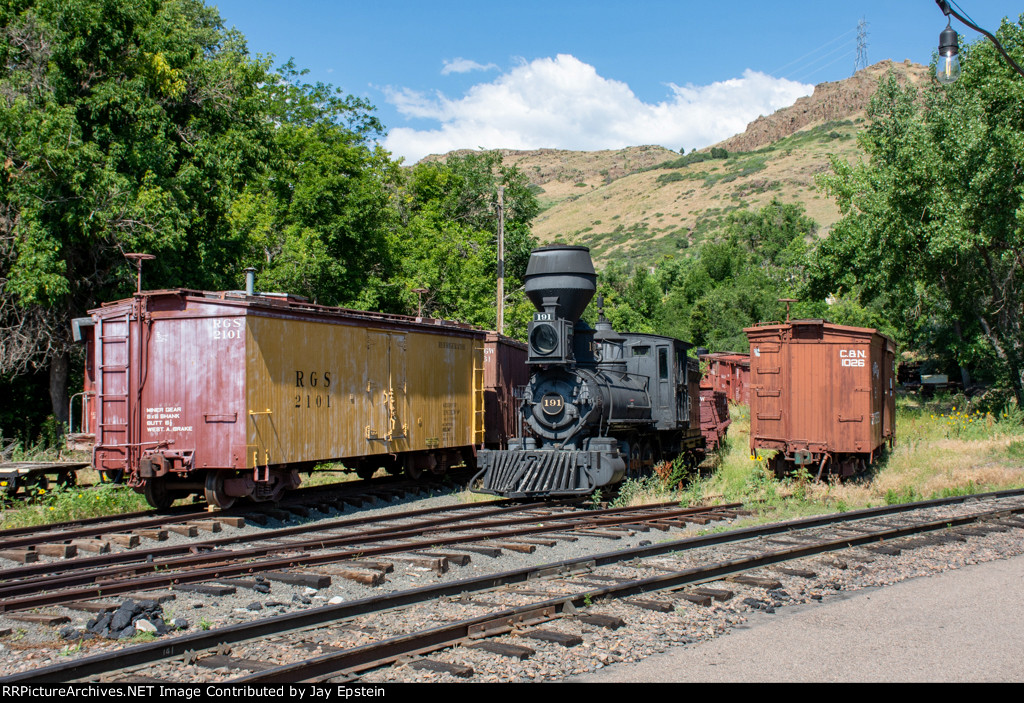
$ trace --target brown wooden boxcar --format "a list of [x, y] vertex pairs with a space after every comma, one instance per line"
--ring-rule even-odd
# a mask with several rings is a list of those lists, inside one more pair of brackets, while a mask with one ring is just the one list
[[121, 474], [155, 506], [162, 507], [180, 495], [201, 490], [209, 502], [224, 508], [238, 498], [273, 499], [299, 483], [298, 473], [325, 461], [340, 461], [366, 478], [379, 468], [418, 475], [423, 470], [441, 473], [449, 466], [474, 459], [476, 447], [503, 443], [516, 406], [511, 387], [525, 376], [525, 347], [509, 339], [460, 323], [317, 306], [295, 297], [170, 290], [144, 292], [89, 312], [91, 317], [76, 320], [75, 333], [87, 346], [85, 426], [94, 432], [93, 466], [106, 474]]
[[798, 320], [785, 323], [768, 324], [746, 329], [751, 351], [750, 439], [752, 451], [776, 450], [771, 466], [778, 473], [801, 465], [819, 477], [827, 471], [849, 476], [871, 464], [885, 444], [892, 446], [895, 435], [894, 421], [895, 407], [894, 378], [895, 346], [892, 340], [873, 329], [835, 325], [822, 320]]
[[728, 401], [737, 404], [749, 404], [749, 381], [751, 364], [749, 355], [730, 352], [716, 352], [718, 353], [703, 354], [699, 357], [701, 361], [706, 361], [708, 365], [706, 376], [710, 381], [712, 390], [724, 392]]

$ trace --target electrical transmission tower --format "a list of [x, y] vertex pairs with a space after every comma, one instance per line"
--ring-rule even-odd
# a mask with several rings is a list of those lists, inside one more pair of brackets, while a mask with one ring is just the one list
[[857, 51], [854, 73], [867, 67], [868, 63], [867, 54], [867, 29], [868, 24], [863, 17], [858, 24]]

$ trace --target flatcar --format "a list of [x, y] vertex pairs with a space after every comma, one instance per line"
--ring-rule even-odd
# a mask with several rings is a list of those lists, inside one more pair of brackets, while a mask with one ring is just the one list
[[818, 478], [830, 473], [845, 477], [866, 469], [895, 438], [895, 343], [874, 329], [838, 325], [817, 319], [765, 324], [746, 329], [751, 352], [750, 441], [751, 451], [773, 450], [770, 466], [778, 475], [803, 467]]
[[120, 475], [154, 507], [161, 508], [190, 493], [202, 493], [210, 504], [224, 509], [240, 498], [274, 500], [300, 483], [299, 473], [325, 461], [340, 461], [364, 478], [381, 468], [416, 476], [474, 460], [477, 447], [504, 447], [506, 426], [514, 423], [514, 385], [526, 382], [525, 344], [462, 323], [319, 306], [296, 296], [254, 293], [250, 282], [246, 291], [209, 292], [181, 289], [138, 292], [131, 298], [107, 304], [74, 321], [75, 338], [86, 344], [85, 423], [93, 438], [93, 467], [105, 475]]
[[523, 427], [506, 449], [480, 451], [478, 462], [481, 469], [474, 479], [474, 491], [513, 498], [589, 495], [594, 490], [651, 470], [655, 462], [681, 455], [694, 466], [703, 459], [706, 449], [699, 416], [699, 363], [686, 355], [691, 343], [659, 335], [616, 332], [601, 311], [594, 329], [580, 318], [596, 290], [596, 274], [587, 247], [551, 245], [532, 252], [525, 278], [525, 293], [537, 309], [528, 328], [528, 359], [532, 372], [522, 400]]

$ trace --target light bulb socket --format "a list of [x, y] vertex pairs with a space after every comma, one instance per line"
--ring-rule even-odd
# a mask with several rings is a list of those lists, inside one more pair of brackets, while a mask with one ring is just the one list
[[948, 57], [957, 55], [959, 51], [958, 44], [958, 33], [949, 25], [940, 33], [939, 48], [939, 55]]

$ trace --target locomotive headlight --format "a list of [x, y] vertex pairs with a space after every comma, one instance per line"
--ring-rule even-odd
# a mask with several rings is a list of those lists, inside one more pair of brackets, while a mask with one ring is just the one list
[[530, 343], [534, 352], [543, 355], [549, 355], [558, 349], [559, 343], [559, 337], [554, 327], [549, 324], [536, 324], [530, 336]]

